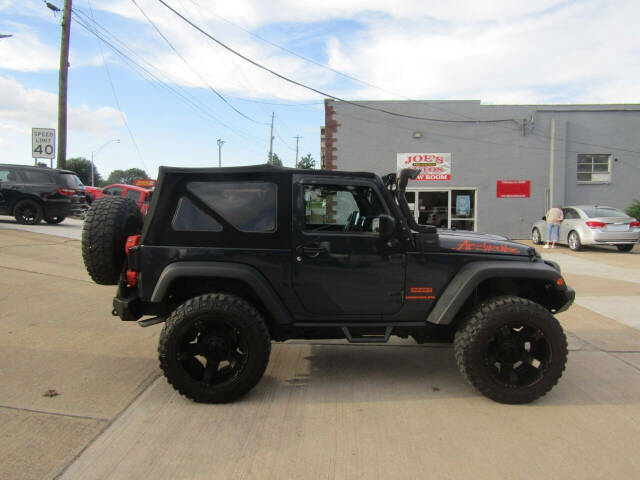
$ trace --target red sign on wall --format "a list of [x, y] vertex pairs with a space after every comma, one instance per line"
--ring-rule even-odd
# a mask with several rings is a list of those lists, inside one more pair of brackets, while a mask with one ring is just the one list
[[530, 198], [531, 183], [530, 180], [497, 180], [497, 191], [496, 196], [499, 198]]

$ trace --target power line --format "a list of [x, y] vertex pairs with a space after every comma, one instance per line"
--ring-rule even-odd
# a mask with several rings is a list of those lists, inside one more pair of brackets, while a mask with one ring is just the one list
[[[144, 161], [141, 151], [129, 125], [119, 101], [106, 59], [104, 53], [102, 44], [99, 39], [98, 42], [102, 59], [113, 96], [121, 118], [138, 155], [140, 162], [141, 162], [145, 172], [149, 171], [148, 170]], [[88, 2], [92, 19], [94, 15], [90, 0]]]
[[302, 55], [285, 47], [275, 43], [227, 19], [205, 7], [195, 0], [190, 0], [194, 5], [229, 24], [243, 31], [253, 37], [258, 39], [263, 42], [279, 49], [305, 61], [359, 83], [406, 100], [410, 100], [410, 98], [375, 85], [371, 83], [340, 71]]
[[271, 69], [244, 55], [213, 36], [194, 23], [172, 7], [163, 0], [157, 0], [185, 22], [217, 44], [255, 66], [277, 77], [290, 83], [329, 98], [364, 109], [381, 112], [393, 116], [407, 118], [417, 120], [445, 123], [476, 123], [487, 123], [514, 122], [515, 119], [470, 120], [459, 120], [441, 119], [413, 116], [373, 107], [344, 99], [292, 79]]
[[[519, 148], [531, 150], [535, 150], [548, 152], [550, 147], [521, 145], [512, 143], [504, 143], [483, 139], [471, 137], [454, 135], [429, 131], [430, 135], [438, 137], [450, 138], [486, 144], [514, 148]], [[346, 113], [341, 113], [339, 115], [349, 117], [367, 123], [387, 126], [394, 129], [410, 132], [414, 131], [409, 127], [404, 127], [390, 122], [383, 119], [373, 120], [369, 118], [364, 118], [354, 115]], [[339, 128], [347, 128], [375, 140], [376, 138], [369, 133], [361, 131], [347, 124], [342, 124]], [[565, 149], [565, 152], [580, 154], [585, 152], [575, 150]], [[571, 142], [565, 139], [556, 137], [555, 141], [569, 143]], [[382, 146], [388, 146], [387, 144], [375, 143], [375, 145]], [[628, 165], [635, 166], [620, 159], [619, 160]], [[614, 147], [606, 147], [612, 150], [619, 150]], [[640, 151], [638, 154], [632, 156], [640, 156]]]
[[279, 133], [277, 130], [274, 130], [274, 131], [276, 135], [283, 144], [289, 149], [293, 151], [295, 151], [295, 148], [290, 146]]
[[[215, 121], [237, 135], [246, 138], [259, 145], [263, 143], [238, 129], [231, 126], [222, 121], [205, 106], [201, 105], [198, 101], [185, 92], [183, 93], [170, 85], [148, 69], [141, 65], [102, 35], [95, 28], [88, 25], [77, 14], [87, 15], [74, 8], [75, 17], [74, 20], [88, 32], [100, 39], [116, 53], [132, 66], [145, 80], [148, 80], [145, 75], [153, 80], [152, 85], [161, 86], [170, 93], [175, 95], [192, 108], [199, 114]], [[138, 57], [151, 68], [158, 71], [159, 69], [131, 50], [127, 48], [134, 56]], [[110, 35], [109, 32], [94, 21], [95, 26]], [[140, 71], [145, 73], [141, 75]]]
[[130, 0], [138, 9], [155, 30], [178, 56], [191, 70], [209, 89], [233, 110], [244, 118], [258, 124], [266, 125], [266, 123], [258, 121], [245, 114], [234, 106], [203, 77], [186, 59], [176, 48], [172, 43], [162, 32], [159, 28], [150, 18], [142, 8], [138, 4], [135, 0]]
[[[272, 74], [288, 82], [322, 95], [360, 108], [376, 111], [394, 116], [417, 120], [446, 123], [490, 123], [517, 122], [517, 120], [512, 118], [508, 119], [486, 119], [482, 120], [476, 119], [460, 120], [440, 119], [408, 115], [370, 106], [347, 100], [325, 92], [282, 75], [240, 53], [216, 38], [201, 28], [177, 11], [163, 0], [157, 0], [162, 4], [187, 23], [204, 35], [227, 50], [255, 66]], [[199, 7], [256, 37], [288, 52], [294, 55], [317, 64], [317, 62], [306, 58], [250, 32], [203, 7], [196, 2]], [[625, 151], [629, 153], [640, 154], [640, 152], [585, 142], [566, 140], [573, 143], [600, 148], [614, 148], [621, 151]], [[532, 131], [531, 134], [545, 138], [550, 139], [550, 137], [543, 134], [539, 134]], [[406, 97], [387, 91], [403, 98], [410, 100]], [[386, 91], [374, 85], [370, 84], [370, 86]], [[465, 117], [462, 113], [457, 115]], [[342, 72], [336, 71], [336, 73], [342, 74]], [[432, 107], [442, 110], [436, 106]]]

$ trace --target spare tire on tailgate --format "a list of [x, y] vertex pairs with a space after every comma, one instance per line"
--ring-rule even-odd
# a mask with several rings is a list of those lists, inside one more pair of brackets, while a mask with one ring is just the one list
[[85, 266], [91, 278], [97, 283], [103, 285], [117, 285], [125, 260], [125, 244], [128, 236], [140, 233], [143, 220], [139, 207], [134, 200], [123, 197], [103, 197], [94, 201], [88, 211], [85, 218], [82, 233], [82, 253]]

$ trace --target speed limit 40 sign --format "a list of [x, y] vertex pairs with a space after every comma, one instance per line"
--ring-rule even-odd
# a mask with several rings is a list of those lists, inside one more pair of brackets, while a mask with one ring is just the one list
[[51, 159], [55, 158], [55, 129], [45, 128], [32, 128], [32, 158], [44, 158]]

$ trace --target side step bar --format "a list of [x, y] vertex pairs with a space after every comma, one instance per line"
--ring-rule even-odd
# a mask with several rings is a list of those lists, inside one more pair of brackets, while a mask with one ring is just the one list
[[349, 327], [341, 327], [341, 329], [349, 343], [386, 343], [389, 339], [391, 335], [393, 328], [392, 326], [386, 326], [384, 334], [375, 334], [353, 335]]

